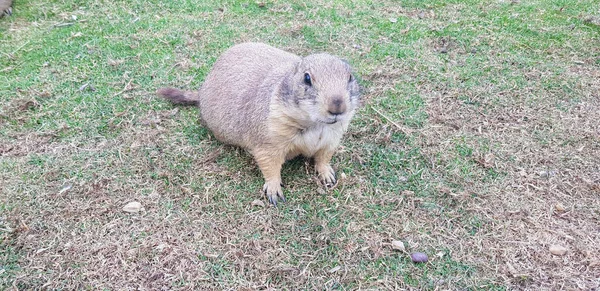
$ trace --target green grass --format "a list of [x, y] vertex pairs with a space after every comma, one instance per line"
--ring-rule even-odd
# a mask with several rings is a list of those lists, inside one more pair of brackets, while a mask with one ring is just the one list
[[[598, 186], [597, 165], [600, 161], [597, 130], [600, 53], [597, 48], [600, 1], [341, 1], [145, 1], [130, 0], [111, 3], [100, 1], [16, 1], [14, 15], [0, 20], [0, 287], [67, 289], [208, 289], [273, 288], [286, 290], [423, 289], [514, 289], [595, 288], [597, 271], [578, 256], [600, 248], [597, 232]], [[333, 164], [347, 178], [326, 194], [315, 182], [313, 165], [301, 158], [285, 163], [282, 174], [288, 202], [276, 208], [250, 205], [261, 199], [262, 177], [251, 157], [243, 150], [221, 144], [198, 121], [197, 109], [172, 106], [153, 94], [158, 87], [198, 88], [220, 53], [233, 44], [258, 40], [302, 55], [325, 51], [349, 60], [363, 84], [365, 105], [353, 121]], [[430, 255], [428, 264], [412, 264], [407, 253], [391, 250], [390, 241], [403, 240], [408, 252], [421, 251]], [[127, 202], [140, 200], [146, 211], [132, 215], [120, 211]], [[563, 258], [547, 253], [549, 244], [565, 244], [571, 251]], [[537, 173], [543, 170], [559, 173], [542, 181]], [[568, 206], [566, 213], [553, 210], [557, 202]]]

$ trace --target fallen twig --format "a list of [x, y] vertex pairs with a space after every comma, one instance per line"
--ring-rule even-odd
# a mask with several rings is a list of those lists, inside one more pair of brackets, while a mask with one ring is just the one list
[[131, 87], [132, 79], [131, 79], [125, 86], [123, 90], [120, 91], [113, 96], [114, 97], [118, 96], [124, 93], [125, 92], [130, 91], [134, 88]]
[[380, 111], [375, 108], [376, 107], [371, 106], [371, 107], [374, 111], [380, 115], [385, 119], [392, 124], [399, 130], [406, 135], [412, 133], [412, 130], [404, 128], [392, 120]]

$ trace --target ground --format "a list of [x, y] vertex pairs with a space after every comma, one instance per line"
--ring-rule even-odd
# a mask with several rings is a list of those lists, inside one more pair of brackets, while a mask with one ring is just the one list
[[[118, 290], [183, 289], [254, 290], [455, 289], [594, 290], [600, 287], [600, 0], [480, 1], [236, 1], [38, 1], [15, 2], [12, 15], [0, 19], [0, 289], [101, 289]], [[260, 191], [263, 181], [255, 163], [245, 151], [219, 143], [199, 122], [196, 108], [174, 106], [154, 96], [160, 86], [197, 89], [219, 54], [234, 43], [260, 41], [301, 55], [327, 51], [351, 62], [363, 87], [363, 104], [332, 162], [341, 180], [335, 188], [327, 191], [316, 182], [313, 164], [300, 158], [285, 164], [283, 172], [287, 202], [271, 208]], [[428, 263], [414, 264], [408, 254], [421, 251], [429, 255]], [[122, 210], [131, 201], [141, 202], [143, 210], [133, 214]], [[391, 241], [403, 241], [406, 251], [392, 249]], [[553, 254], [549, 248], [564, 247], [566, 254]]]

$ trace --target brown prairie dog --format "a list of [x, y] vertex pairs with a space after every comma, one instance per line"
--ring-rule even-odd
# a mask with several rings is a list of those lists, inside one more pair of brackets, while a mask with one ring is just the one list
[[303, 58], [261, 43], [245, 43], [231, 47], [220, 56], [198, 92], [186, 92], [172, 88], [162, 88], [157, 91], [159, 95], [176, 103], [199, 106], [202, 121], [220, 141], [247, 149], [254, 157], [265, 179], [263, 190], [272, 204], [277, 204], [278, 199], [285, 201], [281, 187], [281, 168], [285, 161], [300, 155], [314, 158], [316, 171], [321, 181], [328, 187], [336, 183], [335, 172], [329, 163], [359, 104], [359, 87], [348, 64], [337, 57], [327, 54], [314, 54]]

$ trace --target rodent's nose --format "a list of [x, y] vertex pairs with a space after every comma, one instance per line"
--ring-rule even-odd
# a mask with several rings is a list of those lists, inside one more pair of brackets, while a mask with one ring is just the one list
[[343, 114], [346, 110], [346, 105], [342, 97], [335, 97], [337, 98], [333, 98], [328, 106], [328, 113], [332, 115], [339, 115]]

